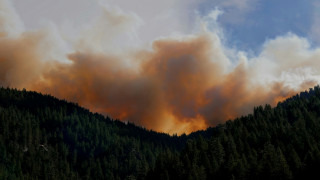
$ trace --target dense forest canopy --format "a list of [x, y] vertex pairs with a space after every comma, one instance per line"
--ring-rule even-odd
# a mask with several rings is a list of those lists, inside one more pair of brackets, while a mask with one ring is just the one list
[[194, 132], [189, 135], [173, 136], [148, 130], [137, 126], [131, 123], [125, 123], [94, 113], [75, 104], [46, 95], [35, 92], [5, 88], [0, 88], [0, 179], [300, 179], [317, 174], [316, 170], [320, 168], [320, 87], [316, 86], [308, 91], [296, 95], [279, 104], [273, 108], [269, 105], [260, 106], [253, 109], [253, 113], [205, 130]]

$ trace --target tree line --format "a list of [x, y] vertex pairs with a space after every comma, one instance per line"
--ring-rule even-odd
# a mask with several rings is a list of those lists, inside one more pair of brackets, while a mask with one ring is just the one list
[[57, 99], [51, 96], [29, 91], [6, 88], [0, 88], [0, 179], [305, 179], [313, 176], [317, 177], [317, 171], [320, 167], [320, 88], [317, 86], [307, 91], [296, 95], [279, 104], [273, 108], [269, 105], [255, 107], [253, 113], [202, 131], [195, 132], [189, 135], [173, 136], [148, 130], [130, 123], [125, 123], [94, 113], [73, 103]]

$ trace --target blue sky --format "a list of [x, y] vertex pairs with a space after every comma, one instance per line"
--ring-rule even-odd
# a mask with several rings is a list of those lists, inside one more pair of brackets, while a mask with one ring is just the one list
[[305, 37], [312, 41], [312, 43], [318, 44], [317, 39], [313, 39], [312, 27], [314, 24], [315, 18], [317, 11], [314, 1], [292, 0], [268, 0], [260, 1], [248, 0], [245, 7], [231, 6], [226, 6], [216, 1], [210, 1], [204, 2], [199, 5], [200, 12], [203, 14], [207, 13], [217, 6], [224, 12], [219, 18], [218, 21], [223, 28], [227, 37], [227, 41], [228, 45], [235, 47], [241, 50], [251, 49], [256, 51], [260, 49], [262, 44], [268, 39], [272, 39], [278, 36], [282, 36], [289, 32], [293, 33], [299, 36]]

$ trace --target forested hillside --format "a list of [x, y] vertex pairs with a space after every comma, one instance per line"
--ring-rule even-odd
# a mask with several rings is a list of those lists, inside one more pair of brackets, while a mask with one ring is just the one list
[[124, 123], [98, 114], [94, 114], [74, 104], [45, 95], [34, 92], [22, 91], [6, 88], [0, 88], [0, 179], [307, 179], [313, 175], [317, 176], [320, 165], [320, 89], [319, 85], [310, 91], [301, 93], [278, 104], [274, 109], [269, 105], [261, 106], [254, 108], [253, 113], [205, 130], [182, 136], [172, 136], [147, 130], [129, 123]]
[[0, 88], [0, 179], [18, 179], [22, 177], [25, 179], [110, 179], [143, 178], [149, 170], [153, 168], [157, 155], [167, 149], [174, 151], [182, 148], [184, 144], [184, 137], [172, 137], [166, 134], [158, 133], [141, 128], [129, 123], [126, 124], [122, 122], [91, 113], [86, 109], [80, 107], [75, 104], [60, 100], [48, 95], [44, 95], [34, 92], [21, 91], [5, 88]]
[[168, 151], [159, 155], [157, 159], [155, 169], [149, 173], [149, 179], [258, 179], [319, 179], [320, 161], [320, 88], [318, 86], [308, 92], [303, 92], [279, 104], [274, 109], [269, 105], [261, 106], [254, 108], [253, 114], [238, 118], [232, 121], [228, 121], [224, 124], [215, 128], [209, 128], [212, 135], [211, 139], [206, 140], [200, 137], [196, 140], [188, 140], [185, 147], [179, 154]]

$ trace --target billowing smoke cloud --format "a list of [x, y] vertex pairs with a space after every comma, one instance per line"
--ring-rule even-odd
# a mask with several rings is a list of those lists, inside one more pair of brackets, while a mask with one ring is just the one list
[[19, 17], [16, 13], [11, 2], [11, 1], [4, 0], [0, 0], [0, 37], [5, 36], [13, 36], [17, 34], [22, 32], [24, 28], [22, 23]]
[[[125, 121], [131, 121], [150, 129], [171, 133], [188, 133], [195, 130], [202, 129], [251, 112], [254, 106], [267, 103], [274, 105], [279, 101], [299, 91], [304, 90], [319, 83], [320, 66], [317, 62], [320, 57], [320, 48], [311, 48], [307, 40], [290, 33], [266, 42], [260, 54], [254, 57], [248, 57], [247, 53], [224, 47], [219, 32], [213, 32], [206, 29], [190, 35], [163, 37], [152, 42], [151, 48], [139, 48], [135, 46], [131, 49], [127, 46], [122, 46], [123, 38], [117, 39], [123, 35], [134, 34], [140, 22], [139, 18], [132, 14], [126, 14], [117, 10], [106, 10], [104, 16], [105, 20], [101, 26], [93, 25], [92, 30], [86, 29], [76, 41], [61, 43], [63, 38], [57, 38], [57, 32], [48, 30], [21, 33], [14, 37], [8, 36], [9, 29], [1, 28], [2, 35], [0, 39], [0, 85], [21, 88], [38, 91], [76, 102], [92, 110]], [[72, 45], [72, 52], [65, 54], [67, 61], [63, 61], [53, 54], [61, 49], [66, 44]], [[0, 14], [1, 24], [8, 21], [11, 16], [4, 16]], [[116, 47], [117, 51], [113, 51], [112, 43], [120, 43]], [[100, 40], [97, 35], [105, 37]]]

